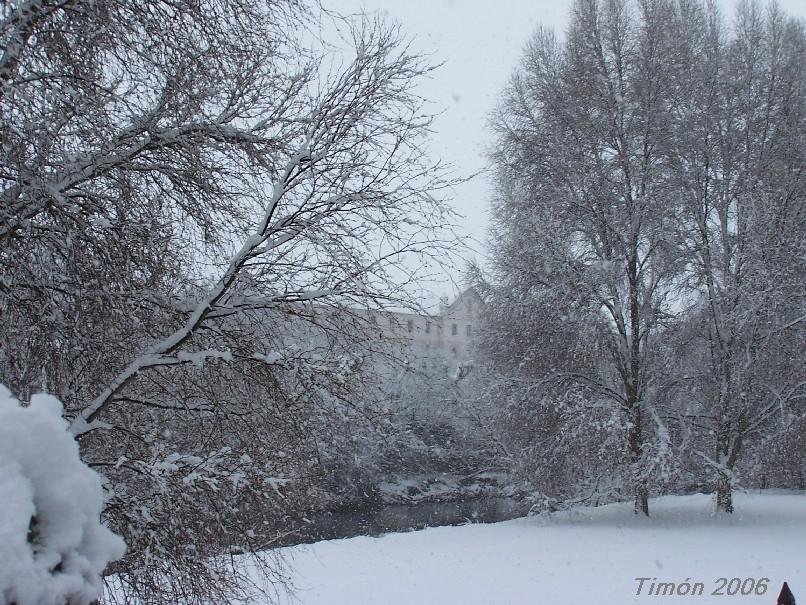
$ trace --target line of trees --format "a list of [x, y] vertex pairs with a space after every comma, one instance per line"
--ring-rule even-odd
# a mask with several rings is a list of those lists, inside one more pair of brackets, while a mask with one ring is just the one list
[[541, 28], [531, 39], [492, 120], [496, 141], [491, 156], [496, 176], [491, 272], [477, 284], [489, 304], [481, 347], [490, 369], [493, 398], [506, 403], [497, 419], [508, 440], [514, 465], [548, 503], [608, 500], [631, 493], [638, 513], [649, 514], [648, 495], [685, 487], [714, 490], [718, 511], [732, 512], [732, 488], [739, 482], [804, 487], [803, 440], [806, 387], [806, 125], [806, 30], [776, 6], [742, 1], [729, 25], [714, 3], [689, 0], [576, 0], [564, 40]]

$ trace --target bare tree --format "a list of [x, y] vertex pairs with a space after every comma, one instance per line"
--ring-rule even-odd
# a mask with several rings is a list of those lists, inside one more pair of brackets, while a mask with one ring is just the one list
[[733, 512], [731, 493], [736, 469], [744, 450], [796, 401], [803, 401], [804, 369], [791, 348], [803, 339], [804, 298], [802, 294], [804, 213], [804, 84], [801, 64], [806, 46], [802, 24], [790, 20], [772, 3], [765, 14], [755, 3], [744, 3], [737, 10], [734, 33], [727, 33], [715, 8], [682, 4], [678, 18], [669, 23], [677, 42], [679, 88], [671, 108], [674, 145], [669, 148], [668, 165], [681, 194], [680, 233], [688, 263], [684, 282], [693, 292], [687, 319], [696, 326], [689, 342], [708, 352], [701, 367], [683, 362], [687, 393], [695, 392], [700, 405], [682, 404], [697, 428], [713, 436], [700, 454], [711, 472], [719, 511]]
[[142, 602], [228, 602], [253, 588], [244, 564], [221, 554], [264, 549], [282, 532], [282, 515], [313, 500], [328, 413], [367, 420], [375, 411], [364, 406], [362, 351], [374, 348], [371, 325], [351, 308], [411, 303], [420, 258], [445, 255], [455, 245], [446, 228], [451, 216], [438, 197], [448, 184], [440, 166], [431, 164], [420, 148], [431, 122], [413, 88], [430, 65], [408, 51], [397, 29], [368, 19], [347, 28], [352, 50], [346, 55], [307, 51], [293, 34], [313, 22], [307, 8], [297, 2], [247, 3], [236, 0], [195, 4], [67, 1], [4, 4], [2, 10], [2, 155], [0, 223], [3, 325], [0, 337], [0, 378], [22, 397], [44, 388], [63, 399], [86, 460], [109, 478], [108, 519], [130, 544], [127, 556], [115, 569], [122, 599], [135, 595]]
[[[503, 297], [520, 295], [523, 289], [542, 314], [546, 304], [565, 309], [560, 318], [551, 310], [548, 321], [572, 321], [591, 338], [565, 356], [569, 364], [551, 364], [544, 376], [556, 384], [574, 384], [588, 392], [597, 405], [611, 405], [625, 431], [625, 448], [629, 453], [636, 512], [648, 514], [648, 490], [655, 417], [651, 412], [653, 344], [668, 306], [674, 265], [666, 227], [671, 217], [660, 152], [666, 136], [664, 111], [669, 85], [664, 71], [669, 60], [662, 30], [665, 3], [644, 3], [637, 14], [629, 2], [576, 1], [566, 44], [561, 46], [550, 33], [540, 30], [531, 41], [493, 123], [499, 140], [493, 158], [500, 174], [502, 211], [497, 215], [499, 270], [505, 276]], [[587, 348], [595, 352], [594, 356], [576, 355]], [[556, 331], [547, 325], [545, 334]]]
[[794, 352], [803, 343], [803, 234], [804, 82], [800, 66], [805, 48], [803, 25], [786, 17], [773, 3], [765, 12], [753, 3], [741, 4], [731, 32], [714, 6], [695, 1], [589, 2], [577, 2], [565, 46], [543, 31], [536, 34], [494, 120], [499, 142], [493, 157], [499, 176], [492, 320], [495, 327], [520, 322], [488, 340], [490, 359], [528, 369], [534, 405], [546, 405], [546, 386], [552, 384], [555, 409], [566, 385], [573, 383], [593, 405], [616, 403], [623, 412], [638, 510], [645, 510], [645, 484], [680, 470], [696, 483], [704, 476], [715, 492], [718, 511], [732, 511], [731, 492], [745, 449], [758, 461], [759, 436], [788, 435], [801, 422], [804, 379], [802, 359]]

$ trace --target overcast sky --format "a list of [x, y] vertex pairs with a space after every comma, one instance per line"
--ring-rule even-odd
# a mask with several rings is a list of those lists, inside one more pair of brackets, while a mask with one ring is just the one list
[[[459, 175], [469, 175], [485, 168], [484, 149], [491, 142], [485, 120], [519, 59], [525, 42], [539, 25], [549, 26], [559, 33], [565, 31], [571, 0], [331, 0], [325, 5], [343, 13], [379, 11], [401, 23], [405, 34], [415, 39], [415, 48], [433, 54], [435, 62], [445, 63], [421, 89], [423, 95], [433, 101], [435, 111], [442, 111], [435, 124], [436, 132], [432, 147], [434, 153], [454, 165]], [[454, 205], [466, 218], [461, 225], [465, 232], [477, 240], [477, 257], [483, 261], [487, 224], [488, 181], [482, 176], [457, 188]], [[806, 0], [780, 0], [779, 4], [789, 14], [806, 19]], [[726, 14], [732, 14], [736, 0], [719, 0]]]

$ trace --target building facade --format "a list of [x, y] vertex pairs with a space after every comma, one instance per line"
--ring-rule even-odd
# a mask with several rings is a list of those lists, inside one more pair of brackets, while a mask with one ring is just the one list
[[449, 367], [456, 367], [472, 359], [474, 338], [479, 326], [482, 300], [473, 288], [464, 291], [450, 304], [444, 303], [440, 305], [438, 314], [428, 315], [400, 312], [372, 315], [373, 320], [379, 327], [384, 338], [399, 342], [408, 347], [413, 361], [422, 363], [441, 362]]

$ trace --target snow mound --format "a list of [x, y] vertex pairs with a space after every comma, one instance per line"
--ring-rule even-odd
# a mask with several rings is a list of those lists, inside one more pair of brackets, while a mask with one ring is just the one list
[[101, 574], [108, 563], [121, 557], [125, 551], [124, 541], [100, 523], [103, 496], [100, 477], [80, 460], [78, 445], [67, 431], [67, 423], [62, 418], [62, 405], [54, 396], [42, 394], [33, 396], [28, 407], [22, 407], [4, 386], [0, 384], [0, 500], [2, 507], [0, 518], [0, 603], [14, 603], [18, 605], [86, 605], [100, 596], [102, 591]]

